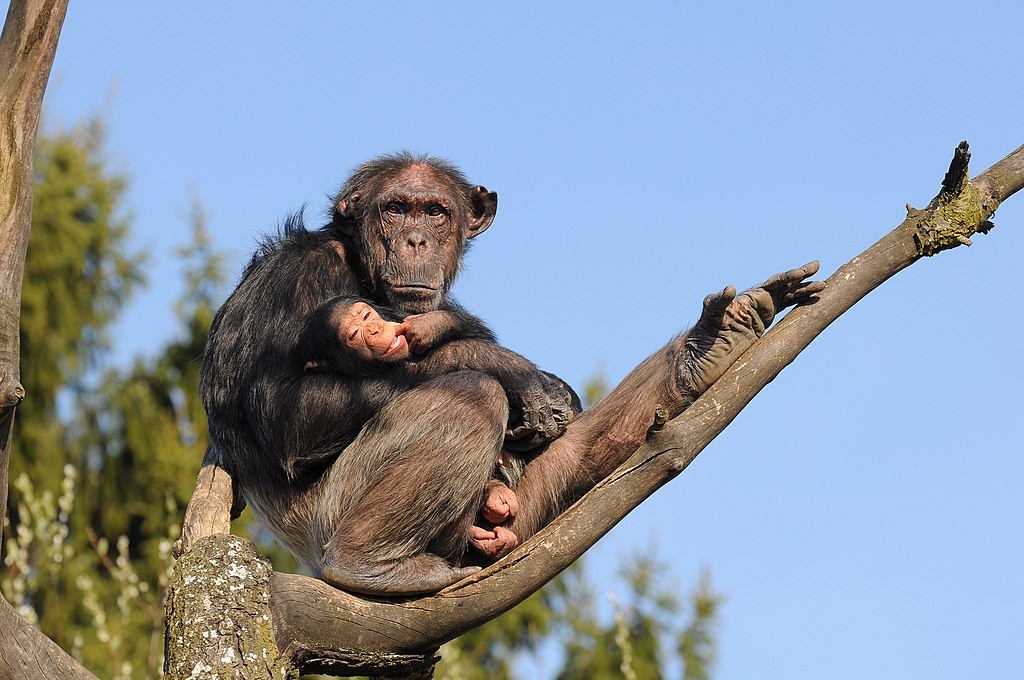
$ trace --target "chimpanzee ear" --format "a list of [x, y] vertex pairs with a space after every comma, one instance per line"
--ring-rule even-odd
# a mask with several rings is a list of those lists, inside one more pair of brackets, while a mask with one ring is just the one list
[[471, 214], [468, 224], [468, 238], [472, 238], [486, 230], [490, 225], [495, 217], [497, 206], [497, 192], [489, 191], [484, 187], [479, 185], [469, 189], [469, 197], [471, 209]]
[[359, 192], [355, 192], [347, 198], [340, 200], [334, 208], [332, 219], [332, 224], [337, 231], [346, 236], [354, 236], [358, 230], [360, 210], [361, 195]]

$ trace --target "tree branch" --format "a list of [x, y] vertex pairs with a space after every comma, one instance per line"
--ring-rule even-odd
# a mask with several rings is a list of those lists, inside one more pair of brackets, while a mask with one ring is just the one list
[[194, 543], [204, 537], [230, 533], [230, 526], [233, 491], [231, 476], [221, 468], [212, 464], [202, 466], [198, 475], [196, 485], [187, 507], [182, 527], [182, 535], [173, 548], [174, 557], [178, 557], [189, 551]]
[[[67, 7], [67, 0], [11, 0], [0, 40], [0, 121], [0, 527], [6, 514], [9, 458], [15, 409], [26, 395], [20, 382], [19, 341], [21, 295], [24, 264], [31, 222], [34, 147], [42, 101]], [[0, 598], [0, 678], [90, 678], [94, 677], [57, 645], [25, 621], [4, 598]]]
[[0, 74], [5, 74], [0, 82], [0, 385], [0, 521], [5, 515], [8, 483], [7, 476], [10, 436], [14, 409], [24, 399], [25, 391], [20, 382], [20, 311], [23, 271], [31, 222], [33, 153], [42, 100], [66, 9], [66, 0], [13, 0], [10, 4], [0, 40]]
[[[274, 573], [269, 580], [275, 636], [278, 648], [299, 667], [328, 671], [336, 667], [366, 669], [367, 655], [424, 655], [425, 660], [439, 645], [515, 606], [577, 559], [637, 505], [682, 471], [738, 414], [743, 407], [833, 321], [887, 279], [923, 257], [970, 242], [970, 236], [991, 229], [989, 219], [1001, 202], [1024, 186], [1024, 145], [971, 181], [967, 180], [969, 154], [966, 142], [958, 146], [938, 196], [923, 210], [909, 208], [906, 221], [834, 273], [816, 303], [793, 309], [698, 400], [678, 417], [666, 423], [664, 413], [652, 414], [653, 423], [645, 443], [630, 459], [538, 534], [496, 564], [432, 596], [404, 601], [365, 599], [337, 590], [323, 582], [302, 576]], [[220, 514], [227, 516], [230, 494], [224, 495]]]

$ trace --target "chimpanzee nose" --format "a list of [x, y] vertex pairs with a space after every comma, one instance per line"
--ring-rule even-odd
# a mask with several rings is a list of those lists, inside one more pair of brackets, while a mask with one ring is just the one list
[[407, 233], [406, 238], [406, 245], [410, 254], [419, 255], [423, 255], [428, 251], [429, 245], [428, 239], [426, 233], [419, 229], [415, 229]]

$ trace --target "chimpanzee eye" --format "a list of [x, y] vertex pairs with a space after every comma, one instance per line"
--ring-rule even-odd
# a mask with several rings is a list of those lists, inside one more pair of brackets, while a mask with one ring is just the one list
[[397, 202], [391, 202], [385, 205], [385, 212], [392, 214], [402, 214], [402, 206]]
[[358, 328], [353, 328], [351, 332], [349, 334], [349, 340], [355, 340], [357, 336], [358, 332]]
[[427, 214], [432, 217], [436, 217], [441, 216], [447, 214], [444, 208], [440, 205], [434, 204], [428, 208]]

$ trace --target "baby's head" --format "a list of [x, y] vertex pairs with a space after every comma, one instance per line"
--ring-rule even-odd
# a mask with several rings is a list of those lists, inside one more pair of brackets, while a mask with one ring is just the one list
[[366, 362], [394, 362], [408, 358], [410, 353], [406, 338], [398, 333], [401, 324], [384, 320], [373, 306], [361, 300], [356, 300], [347, 306], [339, 308], [335, 312], [339, 330], [339, 337], [346, 349], [354, 356]]

